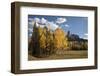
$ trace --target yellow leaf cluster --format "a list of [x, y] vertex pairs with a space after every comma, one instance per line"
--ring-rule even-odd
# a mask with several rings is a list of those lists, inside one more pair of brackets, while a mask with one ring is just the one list
[[39, 36], [39, 40], [40, 48], [46, 48], [46, 38], [45, 33], [46, 35], [46, 30], [44, 30], [44, 29], [39, 27], [38, 30]]
[[67, 47], [67, 42], [64, 31], [62, 29], [58, 28], [57, 28], [54, 33], [54, 44], [55, 48], [59, 49], [63, 48], [62, 49]]
[[67, 40], [67, 36], [66, 38], [65, 35], [64, 31], [60, 28], [58, 28], [54, 31], [47, 30], [49, 29], [46, 27], [42, 28], [40, 27], [36, 27], [36, 23], [33, 29], [33, 31], [34, 31], [32, 36], [33, 44], [34, 48], [37, 48], [46, 50], [51, 51], [49, 50], [60, 49], [66, 49], [68, 44]]

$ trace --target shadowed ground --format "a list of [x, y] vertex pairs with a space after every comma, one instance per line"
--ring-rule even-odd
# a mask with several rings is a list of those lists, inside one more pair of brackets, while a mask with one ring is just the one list
[[86, 50], [71, 50], [67, 51], [59, 51], [55, 54], [48, 56], [50, 57], [41, 58], [37, 58], [33, 56], [32, 55], [31, 51], [29, 51], [28, 56], [28, 60], [46, 60], [59, 59], [77, 59], [84, 58], [88, 58], [88, 51]]

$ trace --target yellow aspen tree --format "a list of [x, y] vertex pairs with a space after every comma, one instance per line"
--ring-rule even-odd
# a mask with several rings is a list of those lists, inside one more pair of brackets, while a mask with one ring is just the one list
[[46, 30], [43, 29], [45, 28], [38, 27], [39, 39], [40, 48], [45, 49], [46, 47], [46, 35], [45, 37]]
[[46, 27], [43, 28], [46, 30], [45, 37], [46, 35], [46, 48], [45, 49], [47, 53], [47, 55], [49, 55], [55, 53], [53, 52], [54, 50], [54, 46], [53, 42], [54, 44], [53, 37], [53, 32]]
[[68, 48], [67, 47], [67, 40], [65, 36], [65, 34], [63, 30], [59, 28], [57, 28], [54, 33], [54, 44], [55, 48], [60, 49]]

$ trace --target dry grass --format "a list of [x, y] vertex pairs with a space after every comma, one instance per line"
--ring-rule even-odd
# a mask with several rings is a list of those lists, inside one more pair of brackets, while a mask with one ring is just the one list
[[81, 59], [79, 58], [83, 59], [81, 58], [87, 58], [88, 57], [88, 53], [87, 52], [89, 51], [85, 50], [71, 50], [67, 51], [60, 51], [59, 53], [59, 51], [55, 54], [52, 55], [48, 57], [42, 58], [37, 58], [33, 56], [32, 55], [30, 51], [28, 54], [28, 60], [48, 60], [61, 59]]

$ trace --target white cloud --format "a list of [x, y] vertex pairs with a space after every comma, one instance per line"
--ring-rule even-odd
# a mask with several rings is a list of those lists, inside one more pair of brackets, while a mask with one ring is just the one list
[[68, 27], [70, 26], [67, 24], [63, 26]]
[[42, 24], [44, 24], [48, 21], [44, 18], [40, 18], [42, 19], [38, 18], [34, 18], [34, 22], [41, 23]]
[[[29, 24], [29, 25], [33, 27], [35, 22], [36, 21], [32, 21], [27, 23]], [[36, 26], [38, 27], [40, 25], [36, 22]]]
[[31, 35], [33, 34], [29, 34], [29, 37], [33, 36]]
[[32, 28], [28, 28], [28, 31], [33, 32], [33, 29]]
[[30, 25], [32, 25], [32, 21], [27, 23]]
[[86, 32], [84, 35], [84, 39], [88, 39], [88, 34]]
[[[59, 26], [60, 25], [58, 25], [54, 22], [53, 21], [51, 22], [45, 19], [46, 18], [40, 18], [42, 19], [38, 18], [33, 18], [35, 19], [31, 21], [30, 20], [29, 25], [33, 26], [36, 21], [36, 25], [38, 28], [38, 26], [42, 27], [42, 28], [46, 26], [46, 27], [50, 26], [50, 29], [53, 30], [57, 29]], [[32, 29], [30, 29], [28, 30], [32, 31]], [[68, 27], [67, 24], [66, 27]]]
[[33, 18], [28, 18], [28, 20], [33, 21]]
[[88, 36], [88, 34], [86, 33], [83, 35]]
[[40, 18], [34, 18], [34, 22], [38, 22], [36, 23], [40, 22]]
[[54, 30], [58, 28], [60, 26], [58, 25], [53, 22], [48, 22], [49, 26], [50, 24], [50, 29]]
[[47, 22], [48, 21], [44, 18], [42, 18], [40, 22], [43, 24], [46, 24]]
[[56, 23], [61, 24], [67, 21], [67, 19], [65, 18], [57, 18]]
[[47, 25], [42, 24], [38, 25], [42, 28], [43, 28]]

